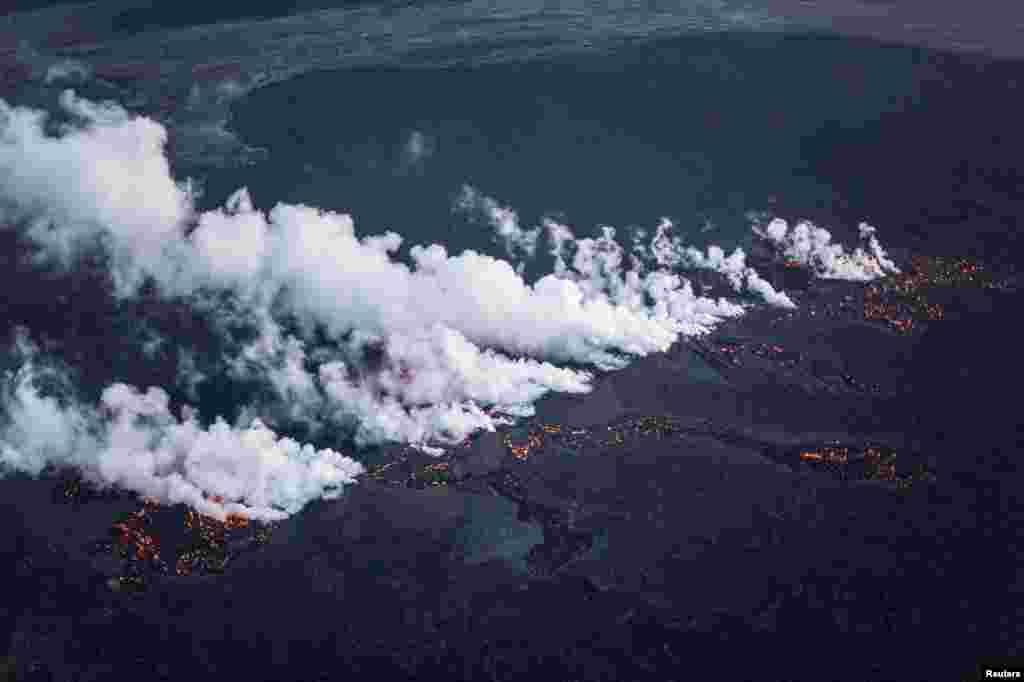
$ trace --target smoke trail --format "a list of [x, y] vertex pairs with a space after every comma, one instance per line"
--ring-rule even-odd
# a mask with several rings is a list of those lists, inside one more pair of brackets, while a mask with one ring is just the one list
[[[132, 297], [148, 282], [165, 298], [186, 300], [201, 310], [215, 309], [260, 331], [237, 356], [223, 358], [234, 378], [265, 380], [278, 405], [249, 405], [248, 416], [350, 428], [360, 444], [393, 441], [421, 444], [453, 442], [478, 429], [492, 429], [507, 415], [529, 415], [535, 400], [550, 391], [583, 393], [590, 390], [591, 373], [557, 366], [566, 362], [609, 370], [623, 367], [636, 357], [667, 350], [680, 336], [705, 334], [723, 319], [744, 314], [744, 306], [726, 299], [698, 296], [679, 270], [698, 267], [723, 273], [735, 290], [752, 292], [775, 306], [793, 307], [792, 300], [758, 275], [739, 248], [729, 255], [715, 245], [701, 253], [670, 234], [672, 224], [663, 220], [649, 243], [626, 254], [609, 227], [599, 237], [577, 238], [570, 227], [550, 219], [531, 229], [522, 228], [515, 211], [465, 185], [455, 208], [484, 216], [510, 255], [533, 256], [543, 233], [554, 261], [553, 272], [530, 282], [507, 261], [469, 250], [453, 255], [439, 244], [411, 246], [408, 266], [395, 257], [404, 240], [398, 233], [358, 236], [350, 216], [301, 205], [279, 204], [267, 212], [257, 210], [246, 188], [238, 189], [218, 210], [198, 211], [192, 184], [173, 179], [164, 151], [167, 131], [157, 122], [130, 114], [116, 104], [89, 102], [66, 90], [59, 103], [70, 123], [56, 124], [42, 111], [0, 103], [0, 218], [36, 246], [39, 258], [72, 270], [97, 253], [107, 265], [118, 297]], [[824, 230], [774, 221], [756, 233], [776, 244], [783, 254], [815, 267], [820, 276], [868, 276], [895, 269], [866, 225], [866, 248], [847, 255]], [[179, 383], [194, 387], [204, 376], [194, 370]]]
[[455, 202], [455, 210], [481, 215], [493, 229], [496, 237], [503, 241], [507, 255], [511, 258], [534, 256], [540, 233], [539, 227], [527, 230], [520, 226], [517, 213], [510, 208], [501, 206], [495, 199], [485, 196], [469, 185], [464, 185]]
[[[37, 360], [38, 351], [21, 337], [23, 362], [18, 370], [7, 373], [0, 403], [5, 420], [0, 432], [0, 470], [7, 469], [38, 475], [47, 464], [76, 467], [86, 479], [101, 486], [116, 485], [167, 504], [184, 503], [207, 515], [223, 519], [231, 512], [262, 520], [279, 520], [299, 510], [310, 500], [335, 496], [364, 469], [358, 462], [329, 449], [317, 449], [280, 436], [255, 419], [247, 427], [233, 427], [219, 419], [207, 427], [200, 424], [191, 408], [184, 407], [180, 419], [170, 412], [168, 394], [156, 387], [143, 391], [117, 382], [104, 389], [99, 407], [82, 406], [69, 389], [71, 379], [59, 369], [42, 367]], [[51, 389], [45, 395], [40, 386]]]
[[[110, 383], [97, 407], [82, 406], [65, 390], [61, 400], [40, 388], [46, 375], [68, 381], [30, 358], [7, 379], [0, 463], [35, 474], [48, 463], [75, 465], [103, 484], [119, 484], [165, 501], [184, 502], [216, 516], [236, 510], [258, 518], [280, 518], [315, 498], [334, 494], [361, 470], [354, 460], [280, 436], [266, 424], [303, 423], [311, 433], [341, 425], [362, 445], [396, 440], [428, 451], [533, 412], [533, 404], [548, 391], [587, 393], [593, 373], [557, 366], [568, 362], [613, 371], [636, 357], [667, 350], [682, 335], [704, 335], [723, 319], [744, 314], [745, 307], [731, 300], [698, 296], [679, 269], [702, 268], [723, 273], [736, 291], [751, 291], [775, 306], [793, 307], [793, 302], [747, 266], [745, 252], [710, 246], [705, 253], [684, 246], [663, 220], [648, 245], [636, 244], [628, 255], [607, 226], [599, 237], [577, 238], [570, 227], [550, 219], [531, 229], [521, 228], [515, 211], [465, 185], [455, 208], [483, 215], [511, 255], [534, 256], [542, 233], [547, 239], [554, 271], [530, 283], [507, 261], [469, 250], [453, 256], [442, 245], [413, 245], [408, 266], [394, 256], [404, 240], [398, 233], [358, 236], [350, 216], [301, 205], [279, 204], [268, 212], [257, 210], [245, 187], [230, 195], [220, 209], [199, 212], [192, 184], [174, 180], [164, 150], [167, 132], [158, 122], [129, 114], [117, 104], [89, 102], [66, 90], [59, 103], [69, 123], [55, 124], [44, 112], [0, 102], [0, 221], [35, 246], [39, 260], [71, 270], [96, 255], [107, 266], [117, 297], [133, 297], [148, 283], [164, 298], [187, 301], [199, 311], [217, 311], [225, 327], [240, 323], [258, 331], [253, 339], [223, 360], [229, 378], [264, 381], [274, 398], [268, 404], [248, 404], [234, 427], [220, 420], [204, 427], [191, 409], [174, 416], [165, 391]], [[814, 267], [819, 276], [866, 278], [895, 270], [868, 226], [861, 226], [867, 249], [848, 254], [822, 229], [774, 221], [754, 232], [776, 245], [782, 255]], [[193, 393], [205, 378], [187, 349], [180, 349], [181, 384]]]
[[866, 244], [849, 253], [841, 244], [833, 243], [831, 232], [806, 221], [799, 222], [791, 228], [785, 220], [775, 218], [766, 225], [754, 225], [753, 230], [757, 235], [773, 244], [781, 256], [812, 269], [816, 276], [825, 279], [837, 279], [855, 281], [868, 281], [901, 272], [887, 255], [875, 236], [876, 229], [862, 222], [859, 226], [860, 237]]

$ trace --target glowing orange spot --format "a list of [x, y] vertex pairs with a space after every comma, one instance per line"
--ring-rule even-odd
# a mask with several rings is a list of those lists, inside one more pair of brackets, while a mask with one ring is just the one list
[[249, 520], [243, 515], [235, 513], [229, 513], [227, 517], [225, 524], [228, 528], [233, 529], [243, 528], [248, 526]]

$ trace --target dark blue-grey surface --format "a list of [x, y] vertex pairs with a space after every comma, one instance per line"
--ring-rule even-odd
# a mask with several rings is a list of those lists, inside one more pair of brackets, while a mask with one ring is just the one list
[[[555, 397], [539, 405], [543, 419], [598, 425], [632, 411], [722, 422], [746, 438], [641, 443], [622, 450], [596, 450], [520, 465], [478, 444], [465, 488], [431, 492], [360, 484], [339, 502], [313, 504], [221, 581], [167, 582], [142, 598], [110, 594], [82, 549], [90, 534], [131, 505], [121, 500], [84, 512], [52, 503], [48, 482], [11, 480], [0, 483], [0, 628], [28, 679], [226, 679], [448, 678], [507, 679], [527, 674], [586, 679], [706, 679], [703, 668], [717, 666], [724, 679], [939, 679], [968, 668], [982, 655], [1020, 654], [1020, 540], [1019, 295], [992, 293], [967, 312], [910, 340], [873, 328], [800, 322], [770, 331], [758, 317], [728, 330], [804, 348], [826, 372], [845, 368], [885, 384], [885, 396], [825, 395], [765, 373], [709, 375], [681, 347], [608, 377], [586, 399]], [[526, 224], [552, 212], [586, 232], [601, 223], [650, 226], [671, 215], [695, 242], [742, 243], [750, 209], [817, 219], [847, 239], [860, 219], [877, 224], [882, 241], [908, 251], [973, 255], [1019, 264], [1021, 63], [788, 30], [803, 11], [821, 29], [830, 3], [730, 3], [672, 4], [556, 7], [468, 2], [423, 7], [384, 5], [254, 21], [278, 12], [253, 7], [237, 25], [202, 23], [225, 14], [123, 14], [125, 7], [81, 9], [56, 32], [50, 15], [20, 20], [17, 40], [0, 31], [0, 50], [13, 98], [51, 103], [60, 87], [39, 81], [50, 63], [71, 56], [95, 67], [97, 78], [79, 86], [164, 120], [177, 168], [205, 180], [207, 204], [245, 183], [262, 206], [284, 199], [353, 212], [361, 231], [395, 229], [411, 239], [496, 250], [485, 228], [451, 213], [452, 197], [466, 181], [518, 210]], [[115, 307], [94, 277], [44, 277], [4, 243], [5, 324], [28, 324], [79, 370], [87, 393], [112, 380], [170, 385], [176, 368], [143, 356], [138, 319], [215, 359], [224, 349], [188, 310], [150, 301]], [[936, 463], [937, 482], [906, 496], [787, 471], [766, 459], [759, 445], [835, 436], [886, 438]], [[907, 29], [919, 3], [835, 3], [837, 31], [887, 37], [923, 36], [951, 47], [942, 27]], [[257, 389], [224, 383], [199, 395], [206, 414], [229, 410]], [[225, 96], [202, 68], [223, 62], [241, 91]], [[521, 560], [535, 547], [554, 570], [524, 578]], [[515, 470], [525, 482], [514, 506], [496, 474]], [[559, 551], [580, 538], [592, 544], [574, 563], [558, 565]], [[985, 45], [983, 3], [961, 32]], [[413, 132], [422, 135], [430, 152], [413, 161], [403, 150]], [[146, 78], [114, 68], [125, 63], [156, 66]], [[997, 47], [1014, 21], [1004, 16], [991, 34]], [[115, 17], [155, 31], [134, 37]], [[950, 21], [950, 10], [934, 7], [935, 22]]]

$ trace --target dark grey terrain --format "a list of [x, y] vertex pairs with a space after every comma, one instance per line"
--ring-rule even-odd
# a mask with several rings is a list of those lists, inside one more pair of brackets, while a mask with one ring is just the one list
[[[725, 666], [725, 679], [935, 679], [970, 672], [979, 657], [1018, 654], [1020, 594], [1019, 541], [1021, 473], [1015, 460], [1021, 432], [1013, 398], [1021, 380], [1015, 340], [1003, 332], [1022, 302], [1018, 294], [991, 292], [980, 311], [963, 311], [958, 320], [935, 323], [915, 339], [853, 321], [796, 319], [782, 327], [744, 319], [715, 338], [767, 339], [802, 355], [805, 371], [745, 362], [716, 385], [697, 386], [686, 380], [689, 350], [684, 347], [608, 376], [585, 400], [553, 398], [542, 404], [539, 420], [590, 428], [593, 439], [570, 448], [548, 444], [520, 463], [488, 435], [453, 460], [458, 482], [424, 489], [399, 476], [356, 485], [338, 502], [317, 503], [275, 530], [268, 545], [239, 558], [223, 576], [157, 578], [141, 594], [111, 593], [86, 546], [117, 513], [138, 506], [129, 499], [90, 502], [78, 508], [53, 501], [53, 481], [6, 480], [2, 485], [7, 626], [14, 633], [10, 648], [24, 679], [99, 679], [137, 675], [158, 679], [203, 679], [241, 674], [251, 679], [333, 679], [340, 674], [359, 677], [509, 679], [525, 674], [548, 674], [559, 679], [691, 679], [708, 667]], [[781, 452], [835, 441], [884, 445], [897, 451], [901, 468], [925, 461], [934, 475], [901, 491], [887, 482], [838, 478], [828, 471], [796, 467]], [[620, 422], [629, 415], [668, 415], [677, 432], [628, 435], [621, 445], [602, 441], [605, 423]], [[882, 381], [872, 395], [823, 380], [853, 364], [859, 376]], [[850, 324], [857, 329], [858, 354], [821, 341]]]
[[[280, 6], [215, 3], [146, 11], [143, 2], [82, 10], [58, 40], [41, 28], [0, 36], [3, 95], [42, 107], [58, 90], [40, 85], [47, 63], [70, 56], [97, 68], [81, 91], [122, 100], [168, 124], [175, 168], [201, 178], [213, 204], [244, 183], [263, 206], [283, 199], [351, 211], [368, 232], [393, 227], [415, 241], [483, 249], [488, 240], [451, 216], [451, 193], [469, 181], [515, 205], [526, 222], [562, 210], [580, 225], [645, 223], [669, 213], [690, 227], [711, 216], [721, 227], [706, 238], [751, 245], [743, 214], [753, 208], [838, 226], [844, 240], [858, 220], [870, 220], [902, 266], [914, 255], [969, 256], [1006, 275], [1005, 287], [936, 289], [947, 315], [905, 334], [863, 316], [864, 285], [813, 280], [752, 249], [759, 270], [801, 299], [797, 313], [762, 309], [598, 379], [593, 394], [542, 399], [537, 416], [507, 430], [512, 441], [558, 424], [525, 459], [515, 458], [497, 433], [445, 453], [446, 486], [423, 482], [428, 456], [398, 446], [366, 454], [392, 466], [278, 524], [262, 546], [240, 548], [221, 575], [146, 574], [144, 590], [110, 589], [120, 565], [94, 549], [116, 517], [140, 507], [128, 493], [69, 502], [57, 477], [0, 479], [0, 649], [19, 680], [320, 680], [353, 679], [592, 680], [969, 680], [980, 660], [1022, 656], [1022, 528], [1020, 294], [1022, 189], [1021, 10], [1010, 3], [853, 2], [766, 0], [754, 9], [855, 38], [794, 32], [677, 34], [669, 18], [642, 32], [624, 20], [607, 29], [612, 47], [571, 52], [579, 26], [558, 34], [538, 10], [536, 31], [504, 40], [474, 19], [484, 38], [460, 52], [443, 40], [424, 46], [411, 38], [440, 31], [404, 4], [356, 8], [323, 28], [324, 44], [264, 37], [290, 14], [328, 3], [298, 2]], [[4, 330], [24, 325], [78, 371], [89, 398], [112, 379], [170, 387], [178, 367], [148, 361], [138, 344], [138, 319], [215, 359], [225, 350], [205, 319], [186, 308], [150, 300], [113, 303], [105, 284], [87, 272], [62, 277], [30, 267], [8, 232], [0, 250]], [[799, 455], [832, 447], [894, 455], [896, 478], [864, 475], [865, 465], [816, 466]], [[189, 88], [211, 63], [254, 88], [229, 101], [189, 100]], [[210, 381], [199, 390], [202, 415], [227, 414], [256, 395], [256, 387]], [[250, 164], [226, 164], [238, 147], [200, 147], [190, 135], [210, 120], [266, 154]], [[391, 164], [403, 134], [426, 132], [438, 150], [421, 168]], [[272, 20], [195, 38], [185, 30], [242, 18]], [[142, 29], [165, 33], [166, 42], [131, 37]], [[564, 52], [534, 53], [551, 42]]]

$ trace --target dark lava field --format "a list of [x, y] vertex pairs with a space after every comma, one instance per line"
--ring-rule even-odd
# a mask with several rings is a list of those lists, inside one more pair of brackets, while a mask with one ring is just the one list
[[796, 280], [802, 273], [776, 269], [803, 302], [797, 311], [764, 310], [724, 323], [713, 333], [599, 378], [591, 396], [545, 398], [535, 417], [506, 430], [478, 436], [438, 457], [396, 446], [339, 500], [314, 503], [287, 521], [266, 525], [235, 519], [220, 523], [179, 508], [161, 508], [126, 493], [95, 493], [68, 472], [0, 481], [5, 633], [12, 637], [7, 665], [25, 680], [184, 679], [325, 680], [343, 677], [485, 679], [690, 680], [717, 669], [722, 679], [951, 679], [971, 674], [980, 657], [1019, 653], [1021, 480], [1018, 458], [1020, 362], [1012, 326], [1022, 301], [1012, 279], [965, 260], [918, 259], [916, 268], [873, 284]]

